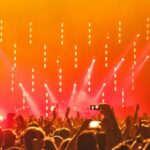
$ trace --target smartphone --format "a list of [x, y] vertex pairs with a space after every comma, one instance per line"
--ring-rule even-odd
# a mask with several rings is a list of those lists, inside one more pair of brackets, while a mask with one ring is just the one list
[[100, 128], [101, 126], [101, 122], [99, 121], [92, 121], [89, 123], [89, 127], [92, 128]]

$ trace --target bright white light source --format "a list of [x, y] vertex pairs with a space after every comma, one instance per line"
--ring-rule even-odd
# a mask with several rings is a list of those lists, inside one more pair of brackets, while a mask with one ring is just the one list
[[140, 37], [140, 34], [137, 34], [137, 38]]
[[22, 87], [22, 83], [19, 83], [19, 86]]
[[32, 70], [33, 73], [35, 71], [33, 67]]
[[74, 49], [77, 50], [77, 45], [76, 46], [75, 44]]
[[60, 80], [59, 85], [60, 86], [62, 86], [62, 82]]
[[50, 109], [52, 112], [54, 111], [56, 106], [51, 106]]
[[120, 59], [123, 61], [125, 61], [125, 58]]
[[62, 78], [62, 75], [59, 75], [59, 80], [63, 79]]
[[0, 20], [0, 24], [3, 24], [3, 20]]
[[148, 54], [146, 57], [148, 60], [150, 57]]
[[4, 120], [4, 116], [0, 115], [0, 121], [3, 121]]
[[78, 64], [75, 64], [74, 67], [77, 68], [78, 68]]
[[91, 29], [89, 29], [88, 32], [91, 33]]
[[118, 23], [120, 26], [122, 22], [121, 21], [120, 19]]
[[64, 31], [64, 29], [61, 29], [61, 33], [65, 32]]
[[108, 34], [106, 38], [109, 39], [110, 39], [110, 36]]
[[46, 113], [45, 116], [48, 117], [48, 113]]
[[30, 20], [29, 25], [32, 26], [32, 22]]
[[35, 92], [35, 88], [32, 88], [32, 92]]
[[57, 58], [56, 63], [59, 64], [59, 59], [58, 60]]
[[91, 121], [89, 125], [91, 129], [92, 128], [95, 128], [100, 127], [100, 121]]
[[15, 49], [17, 47], [15, 43], [14, 46]]
[[91, 88], [89, 86], [88, 91], [89, 92], [91, 92]]
[[92, 62], [95, 63], [96, 62], [96, 58], [95, 60], [94, 58]]
[[77, 50], [74, 54], [76, 57], [78, 54]]
[[114, 72], [118, 71], [117, 70], [117, 67], [114, 67]]
[[45, 83], [44, 86], [47, 87], [49, 86]]
[[47, 48], [46, 44], [45, 46], [44, 44], [44, 50], [48, 49]]
[[34, 77], [36, 76], [32, 75], [32, 79], [36, 78]]
[[106, 83], [103, 83], [103, 87], [107, 86], [106, 85]]
[[47, 92], [45, 95], [47, 98], [49, 96]]
[[65, 24], [61, 23], [61, 27], [64, 27], [64, 25]]
[[59, 92], [61, 93], [62, 92], [62, 88], [59, 88]]
[[76, 85], [78, 84], [74, 83], [74, 87], [78, 86]]
[[59, 71], [60, 75], [62, 73], [62, 69], [60, 67]]
[[45, 104], [48, 104], [48, 100], [44, 101], [47, 103]]
[[88, 41], [88, 44], [91, 45], [91, 41]]
[[91, 23], [89, 23], [88, 26], [91, 27]]

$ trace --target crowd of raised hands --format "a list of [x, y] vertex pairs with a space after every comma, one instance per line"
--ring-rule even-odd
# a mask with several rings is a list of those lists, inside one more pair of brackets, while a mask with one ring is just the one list
[[0, 148], [3, 150], [65, 150], [131, 150], [150, 150], [150, 117], [148, 114], [144, 114], [141, 116], [139, 116], [139, 105], [136, 106], [135, 110], [132, 115], [126, 116], [123, 120], [117, 119], [117, 115], [115, 115], [115, 111], [109, 105], [105, 104], [100, 104], [101, 108], [100, 113], [90, 118], [84, 118], [80, 112], [77, 112], [76, 116], [72, 117], [70, 114], [71, 109], [68, 107], [65, 113], [64, 118], [59, 117], [54, 108], [52, 116], [47, 118], [42, 117], [36, 118], [32, 115], [25, 119], [21, 114], [11, 118], [10, 120], [8, 119], [1, 123], [0, 134]]

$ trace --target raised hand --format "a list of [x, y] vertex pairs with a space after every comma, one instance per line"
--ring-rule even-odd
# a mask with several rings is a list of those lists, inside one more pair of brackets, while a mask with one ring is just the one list
[[70, 107], [67, 107], [65, 114], [65, 116], [68, 120], [70, 112]]
[[78, 131], [76, 133], [68, 144], [66, 149], [64, 150], [76, 150], [76, 145], [77, 139], [80, 133], [85, 130], [88, 129], [89, 125], [89, 124], [91, 121], [91, 119], [87, 119], [89, 120], [85, 120], [82, 124]]
[[140, 107], [138, 103], [136, 106], [136, 107], [133, 118], [132, 123], [133, 124], [138, 122], [138, 114]]
[[56, 118], [57, 117], [56, 108], [54, 108], [53, 113], [53, 117], [52, 121], [54, 121]]
[[102, 128], [105, 130], [106, 134], [107, 141], [110, 141], [107, 144], [108, 147], [106, 148], [110, 149], [115, 145], [121, 141], [121, 132], [118, 126], [117, 121], [115, 117], [115, 114], [111, 108], [108, 104], [100, 104], [100, 111], [104, 116], [104, 118], [102, 122]]
[[125, 122], [126, 127], [122, 135], [123, 135], [123, 139], [125, 140], [130, 138], [130, 134], [132, 122], [132, 117], [130, 115], [126, 117]]

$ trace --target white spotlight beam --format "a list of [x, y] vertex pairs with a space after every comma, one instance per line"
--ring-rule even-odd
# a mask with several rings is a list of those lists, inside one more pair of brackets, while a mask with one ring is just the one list
[[28, 103], [32, 111], [35, 116], [39, 117], [41, 114], [36, 104], [33, 99], [27, 91], [23, 86], [22, 83], [19, 83], [19, 85], [23, 93], [25, 94], [26, 100]]
[[[95, 101], [99, 101], [98, 100], [102, 93], [106, 85], [110, 83], [109, 82], [112, 80], [114, 73], [114, 69], [112, 70], [111, 71], [106, 78], [105, 83], [103, 83], [103, 84], [100, 88], [98, 92], [95, 97]], [[123, 56], [121, 59], [117, 64], [115, 68], [115, 72], [117, 72], [120, 68], [125, 60], [125, 59]]]
[[57, 101], [54, 95], [50, 89], [47, 84], [44, 84], [45, 87], [47, 92], [49, 95], [50, 99], [52, 103], [56, 103]]
[[[143, 60], [141, 62], [141, 58], [139, 62], [138, 60], [138, 62], [134, 69], [134, 81], [135, 79], [143, 68], [147, 61], [149, 61], [150, 56], [149, 55], [145, 55], [147, 56], [144, 56]], [[131, 82], [132, 84], [132, 79], [131, 81], [129, 76], [131, 75], [127, 75], [128, 78], [126, 79], [123, 85], [124, 85], [125, 89], [123, 90], [127, 90], [130, 86]], [[130, 70], [129, 72], [131, 72]]]
[[138, 66], [135, 71], [135, 78], [138, 74], [142, 69], [146, 63], [150, 58], [150, 56], [149, 55], [145, 56], [145, 58], [143, 60]]
[[106, 86], [106, 82], [105, 84], [104, 82], [97, 94], [95, 98], [96, 102], [98, 100], [101, 95], [103, 91]]
[[96, 60], [94, 59], [92, 59], [92, 63], [90, 65], [84, 78], [83, 88], [87, 85], [89, 78], [91, 75], [93, 71]]
[[77, 84], [75, 83], [74, 82], [72, 92], [70, 97], [69, 104], [70, 107], [74, 106], [74, 102], [75, 104], [74, 100], [76, 96], [76, 91], [77, 93], [76, 88], [77, 90]]

